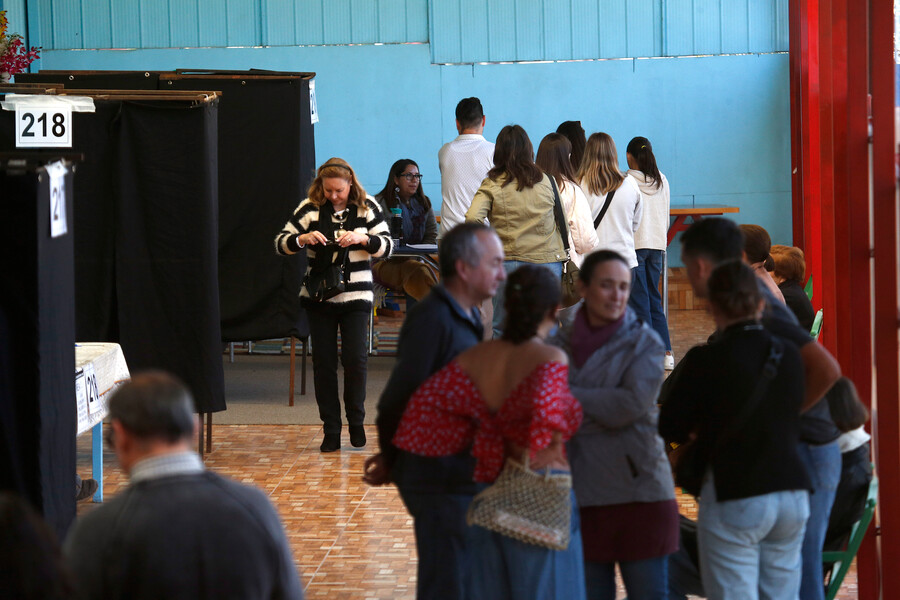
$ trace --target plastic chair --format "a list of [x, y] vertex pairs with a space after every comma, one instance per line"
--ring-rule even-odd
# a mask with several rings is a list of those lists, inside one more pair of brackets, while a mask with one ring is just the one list
[[864, 510], [860, 519], [852, 528], [846, 549], [842, 551], [835, 551], [823, 552], [822, 561], [826, 563], [834, 563], [833, 570], [826, 589], [826, 600], [834, 600], [857, 552], [872, 520], [877, 503], [878, 483], [877, 477], [873, 477], [869, 487], [868, 494]]
[[813, 295], [813, 280], [812, 276], [810, 276], [804, 288], [804, 290], [811, 302], [812, 301]]
[[819, 309], [819, 310], [816, 314], [812, 327], [810, 331], [810, 336], [817, 341], [820, 335], [823, 322], [823, 309]]

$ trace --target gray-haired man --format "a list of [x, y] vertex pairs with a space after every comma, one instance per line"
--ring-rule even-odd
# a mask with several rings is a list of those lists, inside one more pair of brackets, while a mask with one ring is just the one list
[[120, 599], [243, 599], [247, 598], [298, 599], [304, 595], [282, 525], [274, 508], [262, 492], [206, 471], [199, 456], [192, 450], [195, 427], [192, 396], [182, 383], [166, 373], [154, 372], [138, 375], [115, 392], [109, 403], [109, 423], [107, 438], [132, 483], [108, 502], [77, 520], [63, 547], [75, 575], [79, 597]]

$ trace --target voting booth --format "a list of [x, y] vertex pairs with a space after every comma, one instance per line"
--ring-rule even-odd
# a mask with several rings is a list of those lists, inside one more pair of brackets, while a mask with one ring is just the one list
[[54, 153], [36, 157], [13, 153], [0, 154], [0, 183], [3, 211], [0, 227], [3, 250], [0, 254], [0, 370], [0, 488], [18, 493], [39, 510], [58, 536], [63, 537], [75, 516], [75, 439], [77, 423], [75, 399], [75, 328], [73, 243], [74, 221], [72, 162]]

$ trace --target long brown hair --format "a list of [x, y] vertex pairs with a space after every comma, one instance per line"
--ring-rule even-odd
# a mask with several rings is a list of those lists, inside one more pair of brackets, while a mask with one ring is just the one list
[[314, 205], [321, 207], [327, 200], [324, 195], [322, 180], [326, 178], [339, 178], [348, 182], [351, 188], [347, 202], [361, 208], [365, 208], [367, 195], [348, 162], [341, 158], [332, 157], [319, 167], [315, 178], [309, 188], [307, 196]]
[[[384, 200], [389, 209], [399, 207], [397, 195], [394, 190], [397, 186], [394, 179], [400, 177], [405, 170], [407, 166], [411, 165], [415, 166], [418, 172], [419, 166], [415, 161], [409, 158], [396, 160], [389, 171], [387, 181], [384, 187], [376, 196], [381, 196]], [[426, 211], [432, 208], [430, 200], [424, 193], [421, 178], [418, 186], [410, 201], [414, 199], [420, 203]]]
[[517, 184], [517, 191], [532, 187], [543, 179], [543, 173], [535, 164], [533, 147], [525, 130], [520, 125], [506, 125], [499, 133], [496, 140], [494, 156], [494, 166], [488, 173], [488, 177], [493, 180], [497, 180], [501, 176], [506, 175], [507, 179], [501, 187], [505, 186], [515, 180]]
[[567, 181], [574, 183], [575, 179], [575, 173], [570, 158], [572, 146], [570, 141], [561, 133], [550, 133], [544, 137], [539, 146], [535, 162], [545, 173], [555, 179], [559, 188], [562, 189]]
[[594, 195], [606, 194], [613, 190], [617, 189], [624, 179], [624, 177], [619, 168], [616, 146], [611, 136], [603, 132], [592, 133], [588, 139], [583, 158], [577, 174], [578, 180], [587, 191]]

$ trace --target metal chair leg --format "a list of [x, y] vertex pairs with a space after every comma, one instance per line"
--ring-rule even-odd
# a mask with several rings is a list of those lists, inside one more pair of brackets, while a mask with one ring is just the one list
[[212, 416], [212, 412], [208, 412], [206, 416], [207, 425], [206, 448], [206, 452], [211, 453], [212, 451], [212, 435], [213, 429]]
[[306, 370], [307, 361], [308, 347], [309, 336], [307, 336], [301, 340], [302, 347], [301, 364], [301, 395], [306, 395], [306, 383], [307, 379]]
[[289, 406], [294, 406], [294, 397], [295, 375], [295, 343], [296, 341], [293, 334], [290, 339], [290, 364], [289, 387]]

